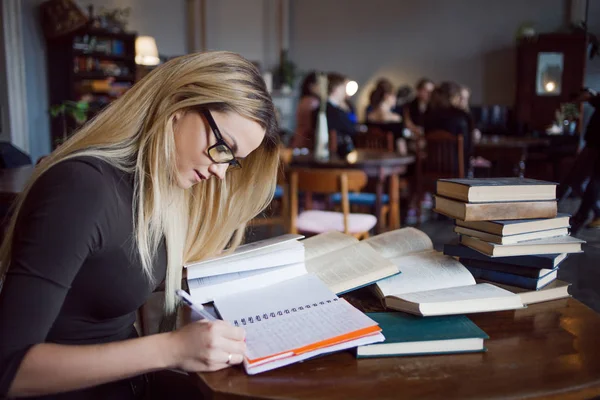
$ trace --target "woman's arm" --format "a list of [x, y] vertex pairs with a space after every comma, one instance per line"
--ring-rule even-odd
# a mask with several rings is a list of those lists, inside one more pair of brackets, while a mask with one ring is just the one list
[[13, 237], [10, 263], [0, 291], [0, 397], [49, 393], [85, 387], [173, 365], [193, 371], [216, 369], [224, 366], [229, 353], [235, 354], [233, 361], [240, 361], [244, 347], [239, 338], [244, 334], [224, 323], [202, 323], [192, 324], [173, 334], [99, 345], [61, 345], [47, 343], [47, 339], [61, 311], [74, 281], [86, 259], [100, 249], [108, 232], [104, 227], [114, 219], [110, 204], [116, 200], [109, 182], [104, 180], [102, 171], [93, 165], [82, 161], [71, 160], [53, 167], [40, 178], [29, 193], [21, 210]]
[[[166, 368], [179, 368], [194, 372], [218, 370], [243, 361], [243, 355], [245, 351], [244, 332], [241, 328], [236, 328], [222, 321], [209, 322], [203, 321], [194, 323], [174, 332], [106, 344], [74, 346], [44, 343], [33, 346], [27, 353], [8, 392], [9, 396], [21, 397], [56, 393], [75, 390], [98, 385]], [[232, 361], [228, 364], [229, 354], [232, 354]]]

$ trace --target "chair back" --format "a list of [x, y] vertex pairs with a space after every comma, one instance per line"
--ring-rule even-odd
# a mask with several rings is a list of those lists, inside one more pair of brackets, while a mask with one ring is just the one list
[[335, 130], [329, 130], [329, 137], [328, 142], [329, 150], [330, 154], [337, 154], [338, 144], [338, 138], [337, 131]]
[[[298, 214], [298, 195], [299, 191], [310, 193], [331, 194], [341, 192], [342, 198], [341, 206], [344, 217], [344, 232], [349, 234], [348, 217], [350, 213], [350, 207], [348, 197], [350, 191], [357, 192], [364, 188], [367, 182], [367, 176], [365, 172], [361, 170], [345, 169], [334, 169], [292, 168], [290, 171], [290, 233], [297, 233], [296, 221]], [[306, 207], [309, 208], [308, 201]]]
[[460, 135], [455, 135], [446, 131], [437, 130], [425, 134], [426, 145], [426, 160], [422, 161], [423, 175], [428, 176], [435, 176], [435, 179], [448, 178], [464, 178], [465, 174], [463, 137]]
[[358, 149], [368, 149], [379, 150], [389, 152], [394, 152], [394, 136], [392, 132], [384, 130], [378, 127], [369, 127], [366, 133], [359, 133], [353, 137], [355, 147]]

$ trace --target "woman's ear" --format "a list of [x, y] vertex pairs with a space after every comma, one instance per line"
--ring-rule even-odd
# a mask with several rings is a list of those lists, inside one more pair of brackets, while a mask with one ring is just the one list
[[173, 123], [177, 123], [182, 117], [183, 116], [183, 112], [181, 111], [177, 111], [173, 116]]
[[176, 133], [177, 131], [177, 127], [178, 123], [182, 118], [184, 114], [182, 111], [177, 111], [177, 112], [173, 114], [172, 124], [173, 132]]

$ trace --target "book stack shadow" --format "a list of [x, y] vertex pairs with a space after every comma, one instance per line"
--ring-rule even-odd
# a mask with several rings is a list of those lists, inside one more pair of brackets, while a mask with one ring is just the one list
[[557, 279], [559, 266], [569, 254], [580, 252], [583, 241], [569, 235], [569, 215], [557, 213], [556, 183], [521, 178], [500, 178], [496, 179], [442, 179], [437, 182], [435, 211], [455, 219], [454, 232], [459, 235], [458, 244], [444, 244], [444, 254], [458, 258], [477, 280], [492, 282], [516, 293], [522, 292], [539, 302], [568, 295], [568, 284]]

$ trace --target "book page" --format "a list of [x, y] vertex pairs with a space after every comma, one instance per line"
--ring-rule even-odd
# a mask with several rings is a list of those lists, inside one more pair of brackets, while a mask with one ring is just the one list
[[266, 275], [275, 271], [301, 269], [304, 267], [304, 263], [297, 263], [288, 265], [266, 268], [261, 269], [237, 272], [199, 278], [191, 279], [188, 278], [188, 287], [192, 290], [200, 289], [204, 286], [210, 286], [232, 281], [244, 279], [258, 275]]
[[340, 232], [334, 231], [325, 233], [319, 234], [302, 241], [300, 242], [304, 244], [305, 252], [305, 260], [309, 260], [334, 251], [354, 244], [359, 242], [358, 239]]
[[453, 258], [434, 251], [430, 251], [411, 255], [392, 258], [390, 261], [394, 263], [399, 269], [401, 273], [382, 280], [377, 282], [377, 286], [380, 292], [385, 296], [396, 296], [407, 293], [424, 291], [459, 286], [474, 285], [475, 281], [470, 272], [459, 262]]
[[442, 303], [458, 301], [467, 301], [481, 299], [518, 296], [515, 294], [490, 284], [485, 283], [467, 286], [449, 288], [438, 290], [423, 291], [416, 293], [406, 293], [399, 296], [394, 296], [406, 301], [418, 304], [427, 303]]
[[341, 293], [368, 284], [396, 273], [398, 272], [398, 268], [388, 260], [382, 257], [368, 244], [363, 241], [348, 247], [345, 247], [337, 250], [306, 261], [307, 272], [316, 274], [334, 293]]
[[369, 243], [383, 258], [391, 258], [434, 249], [431, 239], [423, 232], [414, 228], [403, 228], [384, 233], [365, 240], [364, 242]]
[[302, 246], [297, 242], [305, 236], [294, 234], [285, 234], [283, 235], [258, 241], [238, 246], [234, 252], [225, 251], [223, 254], [203, 260], [189, 263], [184, 266], [198, 265], [205, 264], [217, 261], [220, 262], [224, 260], [231, 261], [228, 259], [237, 260], [250, 255], [255, 256], [269, 254], [270, 252], [277, 251], [282, 248]]

